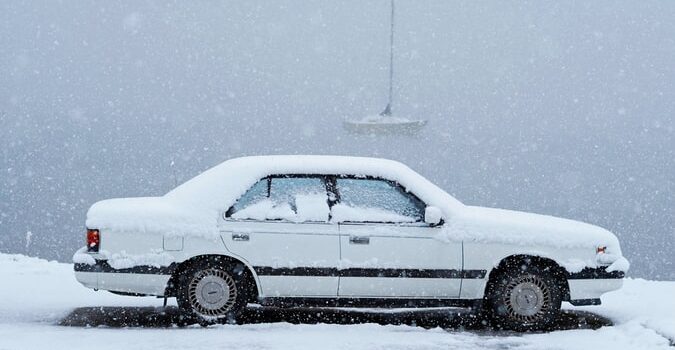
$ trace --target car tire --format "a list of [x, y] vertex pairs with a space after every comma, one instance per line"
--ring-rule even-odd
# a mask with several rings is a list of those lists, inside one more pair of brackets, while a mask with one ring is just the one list
[[554, 269], [534, 265], [527, 261], [524, 261], [501, 271], [497, 271], [497, 275], [490, 280], [486, 297], [487, 313], [492, 325], [497, 328], [518, 331], [546, 330], [552, 328], [559, 317], [562, 298], [562, 290], [559, 277]]
[[202, 324], [226, 323], [236, 323], [238, 317], [245, 308], [249, 297], [250, 285], [246, 272], [246, 267], [240, 263], [219, 261], [213, 258], [195, 261], [179, 274], [179, 287], [177, 295], [177, 303], [182, 312]]

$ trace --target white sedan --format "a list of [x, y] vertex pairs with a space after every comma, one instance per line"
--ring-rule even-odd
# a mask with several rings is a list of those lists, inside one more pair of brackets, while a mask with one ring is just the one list
[[330, 156], [263, 156], [231, 159], [197, 176], [162, 197], [113, 199], [94, 203], [87, 215], [87, 245], [74, 253], [75, 276], [84, 286], [124, 294], [175, 297], [183, 311], [207, 321], [236, 318], [248, 302], [277, 306], [421, 307], [463, 306], [479, 308], [496, 326], [519, 330], [549, 327], [555, 322], [563, 300], [576, 305], [599, 305], [601, 294], [620, 288], [629, 263], [623, 258], [617, 238], [607, 230], [589, 224], [541, 215], [464, 205], [431, 182], [401, 163], [382, 159]]

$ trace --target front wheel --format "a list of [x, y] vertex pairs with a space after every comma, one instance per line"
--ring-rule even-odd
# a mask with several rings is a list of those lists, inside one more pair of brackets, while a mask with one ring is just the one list
[[492, 322], [496, 327], [520, 331], [538, 330], [551, 328], [558, 318], [562, 300], [561, 287], [558, 283], [559, 279], [552, 270], [530, 265], [526, 263], [521, 266], [500, 272], [490, 283], [486, 300]]
[[210, 323], [222, 321], [235, 322], [237, 317], [246, 306], [247, 297], [246, 278], [234, 264], [221, 264], [209, 260], [205, 260], [192, 265], [182, 272], [179, 279], [180, 285], [177, 297], [177, 301], [180, 309], [189, 315], [195, 317], [206, 323]]

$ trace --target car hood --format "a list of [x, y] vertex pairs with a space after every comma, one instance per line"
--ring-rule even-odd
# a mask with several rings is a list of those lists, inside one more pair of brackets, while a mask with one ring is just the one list
[[612, 254], [621, 255], [620, 247], [617, 237], [609, 231], [597, 226], [577, 221], [550, 216], [509, 210], [471, 206], [466, 206], [462, 212], [449, 219], [445, 232], [449, 238], [457, 238], [463, 240], [525, 245], [543, 245], [562, 248], [583, 247], [594, 249], [600, 246], [606, 246]]

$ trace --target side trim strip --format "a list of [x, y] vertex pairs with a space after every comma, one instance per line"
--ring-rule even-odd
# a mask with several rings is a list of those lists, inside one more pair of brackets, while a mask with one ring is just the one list
[[[254, 268], [257, 274], [261, 276], [296, 276], [319, 277], [363, 277], [376, 278], [380, 277], [389, 278], [428, 278], [457, 279], [461, 278], [468, 279], [481, 279], [485, 277], [488, 271], [484, 270], [465, 270], [465, 271], [450, 269], [400, 269], [366, 268], [349, 268], [345, 269], [316, 267], [278, 268], [263, 266], [255, 266]], [[173, 263], [168, 266], [161, 267], [144, 265], [120, 269], [114, 269], [106, 260], [97, 260], [95, 265], [84, 264], [80, 263], [74, 265], [74, 270], [80, 272], [116, 273], [149, 274], [170, 275], [177, 269], [177, 264]]]
[[[467, 270], [443, 269], [395, 269], [373, 268], [349, 268], [343, 269], [318, 267], [275, 268], [266, 266], [254, 266], [256, 273], [261, 276], [302, 276], [331, 277], [410, 278], [473, 279], [483, 279], [487, 275], [487, 270]], [[167, 266], [154, 266], [144, 265], [127, 268], [115, 269], [106, 260], [97, 260], [95, 265], [79, 263], [74, 264], [74, 270], [80, 272], [117, 273], [146, 274], [170, 275], [177, 269], [177, 264], [173, 263]], [[604, 267], [592, 268], [587, 267], [578, 272], [568, 274], [567, 279], [622, 279], [626, 274], [621, 271], [607, 272]]]
[[260, 276], [304, 276], [327, 277], [335, 277], [339, 276], [337, 268], [309, 267], [285, 268], [277, 268], [262, 266], [254, 266], [255, 272]]

